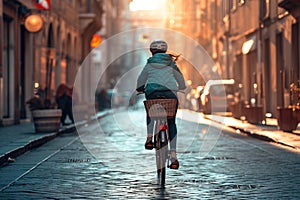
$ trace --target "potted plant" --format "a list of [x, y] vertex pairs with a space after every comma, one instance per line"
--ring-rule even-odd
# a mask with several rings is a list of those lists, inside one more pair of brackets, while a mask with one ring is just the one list
[[294, 106], [290, 106], [286, 108], [284, 107], [278, 107], [277, 110], [277, 117], [278, 125], [279, 129], [287, 132], [291, 132], [296, 129], [299, 121], [297, 116], [299, 115], [299, 108], [293, 107]]
[[277, 107], [277, 117], [278, 125], [279, 129], [287, 132], [291, 132], [297, 128], [298, 123], [300, 120], [300, 98], [299, 100], [300, 94], [300, 88], [297, 87], [296, 84], [292, 83], [291, 85], [290, 83], [290, 105], [287, 107]]
[[31, 110], [33, 122], [34, 122], [35, 130], [37, 132], [42, 132], [40, 133], [49, 132], [56, 132], [59, 130], [60, 126], [60, 120], [62, 115], [62, 111], [61, 109], [57, 109], [55, 103], [52, 103], [49, 99], [45, 98], [41, 92], [38, 92], [33, 98], [29, 99], [26, 103], [29, 104], [29, 109]]
[[39, 88], [33, 98], [29, 99], [26, 103], [29, 104], [29, 109], [31, 110], [33, 122], [34, 122], [35, 130], [37, 132], [55, 132], [59, 130], [60, 126], [60, 121], [62, 114], [62, 110], [57, 108], [55, 103], [51, 102], [51, 92], [50, 88], [52, 80], [52, 70], [53, 66], [54, 56], [55, 49], [51, 48], [47, 48], [47, 53], [46, 76], [46, 80], [45, 89], [43, 90]]

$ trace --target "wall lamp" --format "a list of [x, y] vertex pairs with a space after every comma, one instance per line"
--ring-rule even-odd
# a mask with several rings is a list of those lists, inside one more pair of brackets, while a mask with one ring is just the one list
[[44, 22], [42, 16], [40, 14], [35, 13], [28, 15], [26, 18], [24, 23], [26, 30], [32, 33], [39, 32], [43, 27]]

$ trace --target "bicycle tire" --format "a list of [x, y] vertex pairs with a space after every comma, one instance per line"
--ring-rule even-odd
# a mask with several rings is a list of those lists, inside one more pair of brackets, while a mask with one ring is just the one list
[[163, 187], [165, 186], [166, 170], [166, 159], [164, 154], [165, 154], [164, 150], [163, 149], [159, 149], [161, 150], [158, 150], [159, 158], [158, 157], [159, 161], [159, 169], [157, 169], [158, 174], [158, 178], [159, 184], [160, 184], [162, 188]]
[[159, 138], [160, 133], [160, 131], [156, 137], [156, 141], [157, 145], [156, 152], [156, 156], [157, 174], [158, 180], [161, 187], [164, 187], [165, 183], [166, 174], [166, 170], [168, 151], [168, 146], [166, 142], [162, 142], [160, 136]]

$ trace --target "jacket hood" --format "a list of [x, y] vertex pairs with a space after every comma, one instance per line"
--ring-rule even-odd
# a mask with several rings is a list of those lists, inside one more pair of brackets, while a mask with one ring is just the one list
[[158, 53], [152, 56], [152, 57], [148, 59], [148, 63], [152, 66], [158, 68], [163, 68], [167, 66], [170, 66], [173, 61], [173, 59], [169, 54], [163, 53]]

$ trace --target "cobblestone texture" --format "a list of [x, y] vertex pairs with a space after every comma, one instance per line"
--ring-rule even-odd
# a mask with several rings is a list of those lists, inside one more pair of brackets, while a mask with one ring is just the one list
[[[179, 170], [167, 170], [166, 188], [160, 188], [157, 183], [155, 170], [154, 151], [147, 151], [143, 149], [146, 128], [139, 124], [144, 123], [143, 111], [133, 111], [132, 115], [136, 117], [137, 126], [127, 127], [129, 119], [122, 112], [103, 118], [100, 122], [102, 129], [100, 132], [95, 124], [85, 127], [84, 132], [88, 132], [79, 139], [76, 134], [68, 134], [59, 137], [37, 149], [31, 151], [18, 158], [16, 162], [0, 169], [1, 189], [27, 171], [25, 175], [0, 192], [0, 199], [300, 199], [299, 187], [300, 181], [300, 155], [252, 138], [228, 132], [224, 132], [219, 135], [219, 130], [203, 124], [199, 124], [178, 120], [178, 155], [181, 165]], [[209, 142], [213, 145], [212, 149], [204, 144]], [[217, 142], [211, 141], [217, 138]]]

